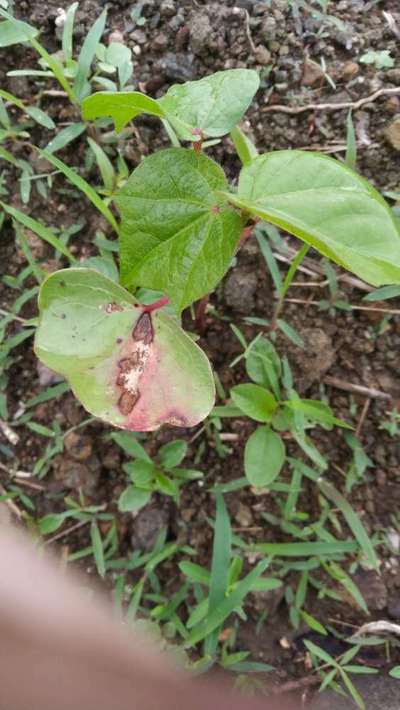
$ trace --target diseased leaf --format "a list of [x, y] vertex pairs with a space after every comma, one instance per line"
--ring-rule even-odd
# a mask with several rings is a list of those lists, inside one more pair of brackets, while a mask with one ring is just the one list
[[365, 180], [341, 163], [324, 155], [294, 150], [263, 154], [241, 170], [238, 193], [229, 197], [232, 203], [292, 233], [325, 255], [373, 285], [378, 286], [387, 284], [400, 283], [400, 232], [392, 213], [379, 193]]
[[226, 179], [220, 167], [206, 156], [183, 148], [171, 148], [156, 153], [143, 160], [117, 195], [116, 201], [121, 213], [120, 252], [121, 281], [128, 289], [140, 286], [164, 292], [179, 311], [211, 291], [222, 278], [229, 266], [241, 233], [242, 220], [235, 210], [224, 204], [214, 191], [226, 188]]
[[137, 116], [143, 113], [154, 115], [165, 119], [165, 114], [163, 110], [159, 105], [157, 101], [139, 92], [112, 92], [106, 91], [96, 93], [84, 99], [82, 106], [82, 115], [84, 119], [93, 120], [100, 117], [109, 116], [113, 119], [116, 131], [120, 132], [128, 122]]
[[70, 269], [57, 272], [48, 277], [42, 286], [39, 297], [40, 319], [35, 342], [35, 353], [46, 365], [67, 378], [75, 394], [90, 413], [118, 427], [139, 431], [155, 430], [164, 422], [179, 426], [193, 426], [206, 417], [213, 405], [215, 393], [211, 368], [205, 355], [174, 319], [157, 310], [150, 313], [120, 286], [102, 274], [88, 269]]
[[257, 487], [269, 486], [277, 477], [284, 463], [286, 454], [284, 445], [280, 436], [274, 432], [266, 425], [255, 430], [246, 442], [244, 463], [246, 476], [250, 484]]
[[158, 102], [175, 128], [179, 131], [180, 126], [175, 124], [176, 120], [185, 125], [188, 130], [201, 132], [204, 137], [219, 137], [229, 132], [240, 120], [250, 104], [259, 86], [259, 77], [255, 71], [246, 69], [232, 69], [215, 73], [196, 81], [192, 81], [170, 87], [166, 95], [161, 98]]

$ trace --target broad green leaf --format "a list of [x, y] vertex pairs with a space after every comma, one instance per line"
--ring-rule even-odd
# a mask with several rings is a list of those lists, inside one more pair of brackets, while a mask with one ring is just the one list
[[155, 474], [155, 467], [153, 462], [139, 458], [134, 461], [126, 464], [123, 467], [128, 474], [132, 482], [137, 486], [147, 488], [150, 484]]
[[179, 125], [174, 125], [174, 119], [183, 124], [191, 131], [207, 137], [217, 137], [228, 133], [240, 120], [250, 104], [259, 86], [259, 77], [255, 71], [246, 69], [233, 69], [214, 73], [199, 80], [171, 86], [166, 95], [157, 101], [179, 134]]
[[151, 497], [151, 491], [139, 488], [134, 485], [130, 485], [120, 495], [118, 502], [118, 508], [120, 512], [135, 512], [148, 503]]
[[198, 423], [208, 414], [214, 403], [214, 383], [209, 362], [204, 354], [193, 341], [178, 325], [176, 320], [157, 310], [150, 313], [119, 285], [98, 272], [86, 269], [70, 269], [55, 272], [43, 283], [39, 297], [40, 320], [36, 335], [35, 348], [38, 357], [49, 367], [65, 376], [75, 394], [90, 413], [116, 426], [137, 431], [154, 430], [164, 423], [187, 427]]
[[0, 23], [0, 48], [1, 48], [29, 41], [30, 38], [38, 35], [39, 31], [26, 23], [15, 19], [6, 20]]
[[211, 291], [219, 282], [228, 268], [239, 240], [243, 222], [238, 214], [217, 197], [215, 191], [226, 188], [226, 179], [220, 167], [206, 156], [183, 148], [171, 148], [156, 153], [143, 160], [117, 195], [116, 201], [121, 213], [120, 246], [121, 281], [128, 288], [145, 287], [166, 293], [179, 311]]
[[165, 114], [157, 101], [139, 92], [98, 92], [84, 99], [82, 103], [82, 115], [85, 120], [94, 120], [100, 117], [109, 116], [113, 119], [116, 131], [120, 132], [127, 123], [140, 114], [145, 113], [164, 118]]
[[230, 392], [234, 404], [241, 409], [243, 413], [255, 420], [261, 422], [267, 422], [271, 421], [274, 412], [277, 406], [277, 402], [273, 394], [264, 388], [256, 384], [246, 383], [233, 387]]
[[162, 466], [168, 469], [178, 466], [182, 462], [186, 455], [188, 443], [184, 440], [175, 440], [163, 445], [159, 450], [158, 455]]
[[389, 675], [394, 678], [399, 679], [400, 679], [400, 666], [395, 666], [389, 671]]
[[258, 384], [263, 385], [272, 389], [276, 397], [279, 398], [279, 378], [282, 370], [281, 361], [277, 352], [272, 343], [263, 337], [259, 337], [254, 343], [250, 345], [245, 354], [247, 373], [252, 380]]
[[280, 436], [273, 432], [268, 426], [257, 428], [251, 435], [246, 443], [245, 449], [244, 460], [245, 474], [250, 484], [256, 487], [262, 487], [270, 485], [278, 476], [285, 461], [285, 447]]
[[400, 232], [391, 211], [381, 196], [369, 183], [337, 160], [322, 155], [294, 150], [263, 154], [241, 170], [238, 193], [229, 197], [233, 204], [278, 226], [295, 235], [331, 259], [373, 285], [378, 286], [400, 282]]

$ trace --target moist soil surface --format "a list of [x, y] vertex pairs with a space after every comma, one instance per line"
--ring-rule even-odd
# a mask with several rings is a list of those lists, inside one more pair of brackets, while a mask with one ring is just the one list
[[[400, 86], [400, 9], [397, 1], [343, 0], [329, 3], [326, 14], [301, 8], [302, 2], [239, 0], [235, 3], [158, 0], [110, 2], [104, 41], [117, 38], [133, 49], [135, 86], [156, 98], [173, 83], [196, 79], [220, 69], [247, 67], [259, 71], [262, 85], [242, 124], [260, 151], [293, 148], [317, 150], [344, 160], [346, 148], [346, 122], [350, 103], [357, 144], [357, 170], [385, 193], [399, 189], [400, 96], [393, 90]], [[278, 332], [275, 345], [280, 354], [289, 357], [299, 395], [309, 398], [326, 397], [337, 416], [352, 424], [370, 464], [347, 497], [370, 535], [379, 538], [380, 574], [359, 567], [353, 576], [372, 614], [367, 618], [339, 586], [340, 601], [308, 594], [307, 611], [326, 625], [347, 633], [372, 619], [400, 620], [399, 514], [400, 436], [381, 427], [399, 403], [400, 299], [368, 304], [377, 310], [359, 310], [368, 289], [335, 267], [341, 294], [336, 308], [318, 255], [311, 251], [288, 294], [281, 316], [303, 337], [303, 349]], [[197, 564], [210, 566], [214, 499], [208, 488], [243, 477], [243, 447], [255, 425], [248, 419], [223, 419], [220, 449], [211, 425], [190, 430], [166, 427], [145, 437], [146, 450], [155, 456], [161, 444], [182, 437], [190, 444], [185, 464], [203, 470], [205, 478], [184, 487], [179, 506], [158, 495], [136, 516], [118, 513], [116, 502], [127, 481], [122, 466], [129, 458], [110, 438], [110, 428], [95, 420], [78, 427], [88, 416], [70, 392], [36, 404], [34, 398], [58, 380], [36, 362], [30, 337], [14, 349], [6, 380], [8, 423], [18, 437], [18, 442], [0, 431], [1, 485], [20, 484], [34, 505], [34, 518], [65, 509], [65, 495], [82, 496], [86, 505], [102, 505], [115, 516], [121, 557], [151, 548], [160, 529], [167, 526], [169, 540], [195, 548]], [[270, 326], [251, 323], [248, 318], [271, 320], [277, 303], [276, 290], [254, 237], [243, 246], [200, 322], [200, 343], [208, 355], [225, 391], [247, 378], [242, 362], [230, 365], [243, 350], [230, 325], [237, 325], [248, 342]], [[333, 633], [325, 639], [302, 624], [296, 629], [290, 624], [284, 594], [280, 593], [252, 593], [246, 603], [247, 620], [240, 625], [234, 648], [251, 651], [252, 659], [272, 664], [276, 669], [268, 680], [279, 685], [305, 678], [310, 670], [301, 640], [304, 634], [334, 654], [341, 652]], [[78, 226], [68, 245], [79, 259], [98, 253], [92, 243], [97, 231], [111, 237], [109, 225], [58, 174], [46, 199], [33, 187], [29, 207], [22, 205], [15, 173], [6, 165], [6, 201], [61, 231]], [[234, 531], [246, 541], [291, 541], [290, 536], [268, 522], [262, 514], [279, 515], [279, 495], [244, 488], [225, 495]], [[309, 435], [330, 464], [326, 475], [341, 491], [355, 457], [341, 430], [317, 427]], [[2, 86], [29, 103], [37, 101], [40, 90], [32, 78], [5, 76], [10, 69], [36, 67], [35, 53], [27, 47], [14, 47], [2, 53]], [[118, 147], [131, 170], [143, 156], [169, 144], [157, 121], [139, 117], [127, 140]], [[56, 25], [60, 0], [15, 2], [16, 15], [41, 29], [41, 43], [52, 53], [60, 48]], [[73, 429], [64, 439], [64, 449], [47, 459], [45, 477], [10, 478], [10, 470], [32, 472], [45, 452], [49, 440], [18, 420], [33, 411], [32, 421], [49, 428], [56, 421], [62, 432]], [[6, 218], [0, 240], [0, 275], [17, 276], [27, 263]], [[57, 92], [40, 94], [40, 104], [59, 125], [80, 119], [78, 112]], [[94, 185], [100, 182], [96, 167], [85, 164], [86, 138], [77, 139], [58, 155], [77, 169]], [[77, 13], [75, 37], [78, 47], [106, 3], [99, 0], [81, 0]], [[227, 137], [208, 151], [234, 180], [241, 166]], [[319, 518], [320, 502], [314, 483], [304, 479], [298, 507], [312, 521]], [[159, 580], [166, 595], [174, 593], [182, 582], [175, 559], [159, 567]], [[54, 542], [72, 554], [90, 544], [88, 527], [83, 526]], [[28, 232], [33, 256], [49, 270], [60, 267], [47, 245]], [[358, 60], [369, 51], [389, 50], [394, 65], [381, 69]], [[26, 145], [18, 148], [18, 156], [30, 162], [37, 173], [48, 169]], [[20, 293], [0, 283], [1, 308], [8, 311]], [[54, 134], [36, 125], [30, 140], [43, 148]], [[22, 306], [20, 317], [35, 317], [35, 298]], [[376, 651], [371, 664], [387, 672], [384, 655]], [[284, 584], [296, 591], [299, 574], [291, 571]], [[24, 329], [17, 320], [7, 327], [7, 335], [18, 335]], [[302, 457], [294, 441], [286, 439], [288, 454]], [[90, 575], [96, 576], [94, 564], [83, 559], [79, 564]], [[342, 518], [335, 535], [345, 537], [350, 534]], [[295, 240], [282, 234], [288, 250], [299, 248]], [[290, 250], [280, 263], [283, 274], [294, 253]], [[186, 328], [196, 330], [195, 321], [186, 313]], [[17, 510], [25, 510], [23, 501], [14, 499]], [[290, 471], [285, 469], [281, 481], [290, 481]], [[104, 520], [101, 531], [106, 534], [111, 524]], [[46, 89], [59, 88], [50, 79]], [[329, 306], [323, 312], [318, 304], [322, 301]], [[350, 558], [345, 569], [353, 574]], [[353, 384], [367, 388], [361, 394]], [[392, 547], [386, 542], [389, 529]]]

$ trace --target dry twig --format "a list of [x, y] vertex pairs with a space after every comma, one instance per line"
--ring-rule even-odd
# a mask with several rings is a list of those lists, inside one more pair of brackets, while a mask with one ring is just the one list
[[341, 380], [338, 378], [330, 376], [326, 376], [323, 380], [324, 384], [341, 390], [358, 394], [374, 399], [383, 399], [389, 401], [392, 399], [392, 395], [382, 391], [362, 385], [356, 384]]
[[396, 88], [380, 89], [368, 96], [352, 102], [327, 103], [315, 104], [310, 104], [303, 106], [292, 107], [280, 104], [270, 105], [260, 110], [263, 112], [281, 112], [289, 114], [298, 114], [309, 111], [335, 111], [343, 109], [350, 109], [357, 110], [366, 104], [371, 103], [382, 96], [392, 96], [400, 94], [400, 87], [394, 87]]

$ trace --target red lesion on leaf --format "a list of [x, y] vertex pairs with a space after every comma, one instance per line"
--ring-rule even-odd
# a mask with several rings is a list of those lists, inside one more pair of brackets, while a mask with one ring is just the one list
[[120, 305], [114, 302], [107, 304], [107, 306], [105, 308], [105, 312], [109, 314], [115, 312], [119, 311], [119, 312], [123, 311], [123, 307]]
[[118, 407], [120, 411], [124, 416], [128, 416], [132, 411], [140, 398], [140, 384], [148, 360], [151, 354], [154, 337], [154, 332], [150, 313], [144, 312], [137, 321], [132, 332], [132, 341], [128, 343], [129, 351], [126, 357], [124, 357], [117, 363], [118, 367], [118, 371], [115, 382], [116, 386], [122, 390], [118, 402]]

